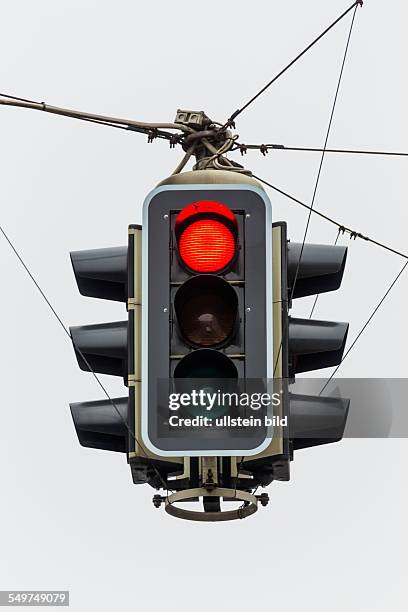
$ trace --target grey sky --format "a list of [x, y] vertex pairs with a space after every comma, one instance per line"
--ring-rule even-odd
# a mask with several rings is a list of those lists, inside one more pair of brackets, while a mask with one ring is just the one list
[[[323, 611], [404, 609], [407, 493], [405, 440], [346, 440], [340, 444], [298, 453], [292, 468], [292, 481], [270, 486], [271, 505], [249, 520], [229, 525], [200, 525], [179, 522], [152, 508], [150, 487], [133, 487], [124, 457], [79, 448], [67, 402], [101, 398], [93, 378], [79, 371], [70, 345], [4, 242], [0, 241], [2, 281], [1, 330], [2, 414], [0, 432], [1, 495], [0, 510], [0, 589], [71, 589], [71, 608], [76, 611], [166, 606], [167, 611], [218, 608], [240, 611], [262, 602], [284, 610]], [[177, 108], [203, 109], [213, 118], [222, 122], [348, 5], [343, 0], [266, 2], [153, 3], [90, 1], [3, 1], [0, 8], [0, 91], [68, 107], [149, 121], [173, 120]], [[141, 205], [146, 194], [178, 164], [180, 154], [161, 141], [148, 145], [144, 136], [26, 110], [0, 107], [1, 222], [67, 324], [74, 325], [124, 318], [123, 305], [82, 298], [77, 291], [69, 259], [69, 250], [125, 244], [128, 223], [141, 222]], [[406, 63], [407, 3], [369, 0], [358, 13], [330, 140], [331, 146], [408, 150]], [[348, 29], [345, 21], [250, 108], [236, 123], [243, 142], [268, 142], [317, 147], [323, 143]], [[327, 156], [315, 206], [354, 229], [407, 252], [406, 159]], [[404, 261], [372, 245], [343, 237], [340, 242], [351, 246], [341, 291], [320, 298], [315, 318], [349, 321], [352, 339]], [[405, 377], [407, 330], [404, 324], [408, 278], [404, 276], [338, 374], [350, 377]], [[254, 172], [309, 203], [319, 162], [319, 154], [276, 152], [265, 157], [249, 152], [244, 161]], [[307, 212], [270, 192], [275, 220], [287, 220], [290, 239], [301, 240]], [[313, 217], [308, 241], [334, 242], [335, 228]], [[124, 394], [120, 380], [104, 377], [112, 396]], [[308, 315], [312, 299], [298, 301], [293, 312]]]

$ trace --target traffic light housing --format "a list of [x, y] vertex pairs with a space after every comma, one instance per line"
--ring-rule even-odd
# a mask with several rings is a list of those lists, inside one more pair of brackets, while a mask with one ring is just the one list
[[[348, 323], [296, 318], [284, 313], [285, 323], [289, 330], [288, 338], [289, 375], [293, 380], [296, 374], [339, 365], [343, 357], [348, 331]], [[345, 246], [312, 244], [301, 244], [288, 242], [287, 266], [288, 272], [288, 298], [296, 298], [318, 294], [336, 290], [340, 287], [345, 267], [348, 250]], [[296, 393], [289, 393], [290, 435], [292, 450], [320, 445], [338, 441], [342, 439], [346, 423], [350, 400], [339, 397], [310, 396]]]
[[[122, 377], [128, 385], [128, 336], [129, 320], [71, 327], [70, 332], [79, 367], [85, 371]], [[128, 247], [114, 247], [71, 252], [71, 260], [78, 288], [81, 295], [128, 303]], [[128, 396], [117, 398], [71, 404], [71, 411], [80, 444], [87, 447], [127, 453], [129, 445], [128, 422]], [[134, 231], [141, 232], [141, 228], [134, 227]]]
[[143, 212], [143, 258], [142, 371], [142, 441], [150, 451], [160, 456], [226, 456], [256, 453], [269, 444], [268, 432], [258, 431], [255, 436], [239, 430], [222, 432], [207, 428], [196, 431], [170, 427], [168, 397], [170, 392], [187, 392], [198, 386], [214, 389], [241, 389], [243, 384], [256, 380], [263, 381], [272, 378], [273, 365], [271, 204], [264, 190], [243, 182], [237, 185], [197, 184], [163, 185], [153, 191], [145, 200]]

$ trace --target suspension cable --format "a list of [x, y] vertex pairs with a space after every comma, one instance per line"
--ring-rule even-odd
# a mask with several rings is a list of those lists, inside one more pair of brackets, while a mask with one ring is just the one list
[[[120, 419], [133, 439], [152, 466], [164, 489], [168, 491], [168, 486], [153, 462], [147, 457], [143, 448], [136, 438], [135, 434], [132, 430], [107, 390], [104, 384], [96, 373], [83, 353], [78, 347], [75, 348], [84, 362], [113, 408]], [[6, 241], [21, 265], [33, 283], [55, 318], [65, 333], [68, 338], [72, 341], [73, 339], [69, 330], [42, 288], [20, 254], [2, 226], [0, 224], [0, 231]]]
[[0, 93], [0, 105], [26, 108], [69, 117], [82, 120], [94, 122], [113, 127], [120, 126], [124, 129], [140, 132], [149, 135], [149, 142], [156, 138], [161, 138], [174, 141], [174, 134], [163, 129], [177, 130], [189, 134], [195, 131], [185, 125], [171, 122], [153, 123], [142, 122], [116, 117], [102, 115], [73, 110], [61, 107], [52, 106], [43, 102], [37, 102]]
[[[397, 255], [405, 259], [408, 259], [408, 254], [402, 252], [386, 244], [369, 237], [340, 223], [334, 219], [313, 207], [312, 212], [316, 215], [324, 219], [339, 228], [343, 234], [348, 233], [351, 239], [361, 239], [371, 243]], [[266, 185], [287, 198], [305, 208], [310, 210], [310, 206], [292, 195], [258, 176], [252, 174], [253, 178]]]
[[[239, 150], [243, 156], [245, 154], [250, 150], [256, 150], [261, 152], [264, 156], [271, 150], [275, 150], [309, 152], [322, 152], [323, 148], [299, 147], [290, 147], [280, 144], [246, 144], [237, 142], [233, 150]], [[346, 154], [381, 156], [393, 156], [408, 157], [408, 153], [406, 152], [383, 151], [379, 150], [364, 150], [342, 149], [331, 149], [327, 148], [323, 150], [325, 153]]]
[[363, 5], [363, 0], [357, 0], [333, 22], [316, 38], [283, 69], [271, 80], [263, 87], [249, 100], [240, 108], [233, 113], [223, 127], [225, 128], [234, 124], [235, 119], [272, 85], [304, 55], [348, 14], [353, 9]]
[[377, 304], [372, 312], [366, 321], [361, 328], [353, 341], [344, 355], [339, 365], [336, 366], [336, 367], [326, 382], [319, 393], [320, 396], [324, 390], [333, 378], [364, 332], [393, 288], [405, 270], [408, 265], [408, 261], [406, 261], [390, 285], [385, 293]]

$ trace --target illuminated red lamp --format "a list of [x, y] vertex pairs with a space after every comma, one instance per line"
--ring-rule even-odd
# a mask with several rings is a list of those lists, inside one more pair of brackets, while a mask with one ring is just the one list
[[202, 200], [189, 205], [182, 210], [177, 217], [175, 227], [178, 244], [179, 256], [187, 268], [200, 273], [212, 273], [219, 272], [227, 267], [234, 258], [236, 250], [237, 222], [234, 213], [226, 206], [217, 202]]

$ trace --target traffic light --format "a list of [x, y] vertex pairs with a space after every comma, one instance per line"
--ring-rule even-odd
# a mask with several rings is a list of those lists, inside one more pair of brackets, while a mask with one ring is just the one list
[[[293, 392], [291, 386], [301, 373], [339, 364], [342, 358], [349, 325], [288, 316], [292, 299], [339, 289], [348, 252], [345, 247], [289, 243], [285, 222], [272, 223], [271, 201], [253, 179], [220, 171], [194, 171], [168, 180], [150, 193], [143, 204], [143, 244], [141, 226], [130, 225], [128, 246], [73, 252], [71, 258], [80, 294], [126, 303], [127, 320], [70, 328], [78, 365], [86, 371], [122, 377], [129, 393], [124, 397], [72, 404], [71, 411], [80, 443], [87, 447], [126, 453], [134, 482], [176, 491], [169, 501], [157, 494], [152, 500], [157, 507], [165, 500], [167, 512], [196, 520], [192, 514], [176, 508], [174, 501], [203, 499], [205, 520], [241, 518], [255, 511], [257, 500], [265, 506], [266, 494], [255, 496], [251, 492], [276, 480], [289, 481], [289, 466], [295, 450], [341, 440], [347, 418], [348, 400]], [[273, 409], [274, 427], [230, 426], [227, 417], [248, 416], [248, 409], [239, 405], [225, 407], [220, 394], [238, 396], [278, 391], [281, 399]], [[244, 501], [244, 511], [221, 512], [220, 499]], [[215, 398], [211, 406], [194, 401], [194, 392]], [[179, 427], [173, 421], [183, 420], [189, 423]], [[202, 418], [208, 417], [210, 424], [202, 425]], [[212, 427], [220, 419], [222, 427]]]
[[273, 373], [272, 273], [271, 204], [263, 190], [243, 181], [240, 185], [194, 184], [163, 185], [153, 191], [145, 200], [143, 213], [142, 411], [142, 440], [150, 451], [160, 456], [227, 456], [257, 453], [269, 443], [268, 434], [262, 428], [258, 430], [205, 427], [177, 427], [182, 417], [208, 416], [209, 420], [227, 413], [219, 401], [209, 412], [202, 406], [180, 406], [171, 420], [168, 398], [203, 390], [207, 393], [236, 392], [258, 383], [264, 386]]
[[[72, 327], [70, 331], [75, 352], [81, 370], [123, 377], [125, 384], [128, 385], [128, 320], [123, 321]], [[71, 259], [79, 291], [83, 295], [128, 303], [128, 247], [116, 247], [71, 252]], [[127, 453], [129, 444], [128, 436], [128, 397], [110, 399], [71, 404], [71, 412], [79, 440], [82, 446]], [[133, 231], [140, 234], [141, 228], [135, 227]]]
[[[342, 359], [348, 332], [348, 323], [295, 318], [286, 315], [285, 325], [289, 328], [288, 339], [289, 376], [294, 378], [296, 374], [338, 365]], [[346, 263], [347, 247], [338, 246], [306, 244], [302, 245], [288, 242], [288, 297], [297, 298], [336, 290], [340, 287]], [[343, 435], [347, 418], [349, 403], [347, 399], [291, 393], [289, 397], [290, 429], [290, 437], [293, 450], [339, 441]]]

